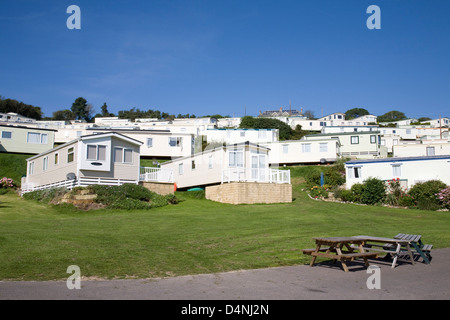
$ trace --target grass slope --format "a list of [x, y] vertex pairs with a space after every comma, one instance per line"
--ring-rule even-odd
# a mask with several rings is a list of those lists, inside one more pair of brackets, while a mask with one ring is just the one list
[[26, 165], [27, 167], [26, 159], [32, 156], [28, 154], [18, 154], [4, 153], [0, 153], [0, 179], [4, 177], [12, 178], [16, 183], [16, 184], [20, 185], [22, 176], [26, 175]]
[[134, 211], [106, 210], [87, 212], [79, 211], [66, 207], [58, 207], [25, 200], [14, 194], [0, 195], [0, 279], [35, 280], [68, 279], [66, 271], [69, 265], [79, 265], [83, 277], [120, 278], [134, 277], [141, 278], [183, 275], [300, 264], [309, 263], [310, 256], [303, 256], [300, 249], [314, 247], [313, 236], [349, 236], [362, 234], [391, 237], [400, 232], [422, 234], [425, 242], [433, 244], [435, 248], [450, 247], [450, 214], [446, 212], [436, 212], [334, 203], [311, 200], [301, 189], [300, 178], [293, 178], [295, 202], [288, 204], [254, 205], [229, 205], [196, 198], [190, 192], [178, 192], [177, 196], [186, 200], [178, 204], [155, 209]]

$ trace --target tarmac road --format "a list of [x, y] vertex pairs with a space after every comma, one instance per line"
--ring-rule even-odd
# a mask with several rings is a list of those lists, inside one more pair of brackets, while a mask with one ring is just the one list
[[302, 265], [230, 272], [155, 279], [127, 280], [97, 280], [93, 281], [81, 280], [81, 288], [69, 290], [65, 281], [0, 281], [0, 300], [182, 300], [186, 303], [197, 300], [354, 300], [448, 300], [450, 296], [450, 248], [432, 250], [432, 262], [429, 266], [419, 261], [413, 265], [405, 261], [392, 270], [390, 263], [380, 260], [370, 260], [372, 266], [379, 266], [380, 289], [369, 289], [367, 285], [369, 277], [375, 277], [375, 273], [368, 273], [360, 261], [348, 263], [350, 271], [346, 273], [341, 268], [339, 263], [326, 262], [317, 264], [313, 267]]

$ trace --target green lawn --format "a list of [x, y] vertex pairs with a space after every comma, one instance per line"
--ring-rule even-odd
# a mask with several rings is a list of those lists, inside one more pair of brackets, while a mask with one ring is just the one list
[[325, 202], [311, 200], [300, 189], [299, 178], [294, 178], [294, 202], [290, 204], [256, 205], [228, 205], [190, 197], [188, 192], [176, 194], [185, 200], [179, 204], [143, 211], [104, 210], [87, 212], [24, 200], [14, 194], [0, 195], [0, 279], [35, 280], [67, 279], [66, 269], [70, 265], [79, 265], [83, 277], [119, 278], [136, 277], [142, 278], [218, 272], [243, 269], [291, 265], [308, 263], [310, 258], [301, 254], [301, 249], [315, 246], [312, 237], [321, 236], [349, 236], [362, 234], [391, 237], [400, 232], [422, 234], [425, 241], [434, 245], [434, 248], [450, 247], [450, 213], [400, 209]]
[[26, 165], [27, 167], [26, 159], [31, 157], [34, 155], [26, 154], [20, 154], [0, 153], [0, 179], [4, 177], [12, 178], [16, 183], [16, 184], [20, 185], [22, 176], [26, 175]]

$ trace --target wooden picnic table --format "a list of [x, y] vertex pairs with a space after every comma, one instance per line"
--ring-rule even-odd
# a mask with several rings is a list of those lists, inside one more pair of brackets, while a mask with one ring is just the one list
[[[354, 238], [362, 239], [364, 249], [369, 252], [373, 251], [380, 252], [386, 252], [388, 256], [394, 257], [391, 268], [395, 268], [398, 259], [400, 255], [406, 253], [409, 255], [411, 263], [414, 264], [413, 254], [411, 248], [411, 241], [408, 239], [401, 239], [380, 237], [368, 236], [364, 235], [354, 236]], [[406, 248], [403, 251], [402, 248]]]
[[430, 264], [432, 259], [431, 254], [431, 250], [433, 246], [434, 245], [428, 244], [424, 244], [422, 241], [422, 236], [420, 235], [406, 234], [400, 233], [393, 237], [396, 239], [409, 240], [412, 247], [413, 252], [418, 254], [423, 260], [426, 264]]
[[[312, 256], [310, 266], [313, 266], [317, 257], [321, 257], [333, 259], [335, 261], [339, 260], [345, 272], [349, 271], [346, 263], [346, 259], [351, 261], [357, 258], [363, 258], [366, 269], [369, 265], [367, 258], [376, 258], [379, 254], [372, 252], [366, 252], [363, 246], [365, 240], [353, 237], [324, 237], [322, 238], [313, 238], [316, 243], [316, 249], [303, 249], [303, 253]], [[360, 251], [358, 253], [354, 250]]]

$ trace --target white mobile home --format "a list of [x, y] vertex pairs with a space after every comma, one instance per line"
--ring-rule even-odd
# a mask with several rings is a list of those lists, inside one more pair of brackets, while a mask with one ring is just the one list
[[[285, 170], [281, 173], [275, 170], [269, 169], [268, 158], [269, 148], [248, 142], [223, 146], [189, 156], [162, 163], [161, 169], [172, 169], [174, 176], [174, 181], [179, 189], [188, 188], [218, 184], [226, 182], [241, 181], [266, 182], [279, 182], [290, 183], [290, 179], [285, 176], [290, 172]], [[279, 176], [274, 175], [279, 174]]]
[[338, 138], [324, 137], [323, 139], [309, 140], [300, 139], [302, 140], [281, 141], [263, 145], [269, 148], [269, 164], [272, 166], [288, 164], [327, 163], [335, 162], [340, 156], [340, 143]]
[[77, 139], [27, 159], [27, 175], [22, 180], [22, 192], [55, 186], [70, 186], [92, 184], [107, 184], [138, 183], [139, 179], [140, 161], [139, 150], [142, 143], [138, 141], [117, 133], [106, 133], [101, 134], [82, 136]]
[[187, 133], [172, 133], [168, 130], [138, 130], [116, 129], [108, 129], [92, 128], [87, 131], [95, 134], [109, 132], [116, 132], [141, 142], [140, 155], [142, 157], [149, 158], [172, 159], [180, 157], [189, 156], [194, 153], [194, 135]]
[[342, 157], [347, 157], [361, 159], [367, 159], [387, 156], [387, 152], [380, 146], [381, 136], [379, 131], [369, 131], [367, 132], [345, 132], [322, 134], [314, 134], [305, 136], [304, 139], [309, 141], [327, 138], [335, 138], [339, 139], [340, 145], [340, 149]]
[[361, 183], [365, 180], [372, 177], [384, 180], [400, 179], [401, 185], [407, 188], [412, 187], [415, 183], [431, 180], [440, 180], [450, 186], [450, 155], [445, 156], [413, 157], [391, 158], [367, 160], [356, 160], [350, 161], [345, 163], [346, 171], [346, 188], [349, 189], [356, 183]]
[[402, 157], [425, 156], [446, 155], [450, 155], [450, 141], [422, 141], [422, 143], [414, 144], [409, 144], [393, 145], [393, 157]]
[[208, 144], [231, 144], [240, 143], [248, 141], [257, 144], [276, 142], [279, 140], [279, 129], [249, 129], [237, 128], [235, 129], [212, 129], [206, 130], [206, 139]]

